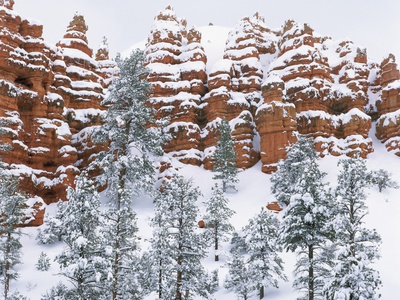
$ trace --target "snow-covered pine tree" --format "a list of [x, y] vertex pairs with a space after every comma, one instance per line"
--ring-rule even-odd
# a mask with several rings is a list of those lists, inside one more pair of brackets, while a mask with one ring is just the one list
[[236, 294], [241, 297], [245, 300], [247, 300], [253, 291], [257, 289], [257, 287], [254, 283], [252, 279], [251, 273], [248, 268], [248, 266], [245, 261], [245, 257], [241, 254], [237, 252], [234, 252], [232, 258], [227, 264], [229, 270], [224, 282], [224, 287], [229, 290], [231, 290]]
[[381, 242], [381, 238], [375, 230], [368, 229], [364, 227], [364, 219], [368, 213], [368, 209], [365, 203], [366, 198], [365, 189], [370, 183], [370, 174], [363, 159], [350, 158], [338, 161], [341, 170], [338, 176], [336, 193], [338, 214], [334, 224], [336, 233], [335, 248], [335, 257], [333, 261], [335, 267], [331, 276], [325, 287], [325, 299], [334, 300], [344, 299], [355, 300], [359, 300], [363, 299], [374, 300], [380, 298], [378, 291], [381, 284], [380, 276], [378, 271], [374, 270], [372, 265], [380, 256], [379, 247]]
[[220, 120], [219, 129], [219, 139], [217, 142], [216, 148], [212, 156], [213, 170], [215, 173], [213, 179], [219, 179], [222, 181], [223, 191], [225, 192], [229, 189], [235, 189], [235, 184], [239, 181], [238, 177], [237, 160], [237, 155], [234, 149], [234, 143], [232, 139], [231, 132], [231, 128], [229, 122], [224, 118]]
[[270, 179], [272, 184], [271, 190], [277, 200], [279, 205], [283, 208], [289, 204], [291, 196], [296, 193], [295, 189], [300, 181], [303, 174], [308, 165], [303, 161], [316, 160], [316, 153], [310, 139], [300, 135], [297, 142], [287, 148], [287, 158], [278, 162], [277, 170]]
[[[95, 131], [93, 139], [98, 142], [108, 143], [108, 150], [99, 153], [91, 167], [99, 169], [103, 172], [98, 178], [100, 184], [107, 187], [108, 204], [109, 208], [104, 214], [107, 224], [104, 228], [105, 242], [104, 247], [110, 249], [110, 261], [112, 265], [112, 278], [113, 282], [109, 288], [111, 292], [111, 300], [133, 298], [135, 278], [135, 270], [126, 267], [138, 258], [135, 253], [137, 249], [136, 232], [136, 217], [132, 207], [132, 198], [139, 195], [143, 190], [148, 191], [153, 189], [155, 168], [149, 156], [162, 154], [162, 137], [153, 117], [155, 111], [146, 105], [147, 96], [151, 85], [143, 79], [147, 71], [143, 66], [144, 56], [142, 51], [137, 50], [131, 54], [129, 58], [117, 60], [120, 71], [120, 75], [113, 83], [109, 90], [109, 95], [102, 103], [109, 108], [105, 115], [105, 124]], [[129, 289], [125, 288], [128, 283], [132, 283]], [[138, 294], [143, 291], [137, 290]]]
[[203, 217], [207, 227], [207, 233], [212, 241], [214, 246], [215, 254], [215, 261], [219, 261], [219, 248], [220, 242], [226, 241], [228, 235], [234, 231], [234, 227], [229, 220], [235, 212], [228, 206], [229, 199], [225, 197], [223, 192], [221, 188], [216, 183], [212, 190], [212, 197], [205, 203], [206, 207], [206, 215]]
[[19, 190], [19, 178], [6, 174], [1, 170], [0, 177], [0, 259], [0, 280], [2, 284], [4, 299], [8, 299], [10, 295], [10, 281], [17, 279], [19, 275], [15, 268], [16, 265], [21, 263], [21, 251], [22, 245], [20, 242], [20, 238], [22, 234], [18, 225], [22, 225], [27, 218], [27, 209], [26, 202], [28, 197]]
[[333, 216], [332, 200], [326, 186], [322, 181], [325, 174], [319, 170], [316, 151], [314, 150], [312, 141], [301, 136], [296, 144], [288, 149], [287, 160], [278, 162], [278, 171], [272, 175], [272, 191], [281, 204], [288, 205], [283, 212], [283, 218], [279, 232], [280, 241], [286, 250], [296, 252], [297, 258], [295, 273], [295, 279], [293, 286], [296, 290], [303, 291], [303, 296], [299, 299], [306, 299], [313, 300], [322, 295], [324, 280], [321, 276], [324, 274], [324, 260], [320, 259], [322, 246], [333, 239], [334, 233], [330, 222]]
[[[143, 290], [138, 283], [137, 277], [139, 274], [133, 266], [138, 265], [139, 255], [139, 248], [137, 234], [136, 214], [132, 208], [132, 192], [126, 187], [118, 191], [115, 187], [109, 187], [107, 193], [111, 200], [108, 204], [109, 208], [103, 213], [105, 221], [105, 226], [101, 229], [104, 236], [103, 247], [107, 249], [108, 259], [112, 266], [110, 274], [111, 281], [108, 288], [110, 294], [108, 299], [118, 300], [129, 299], [141, 299]], [[111, 191], [114, 191], [116, 197], [112, 197]]]
[[50, 260], [50, 259], [46, 253], [42, 251], [40, 255], [36, 264], [36, 269], [40, 271], [47, 271], [49, 270], [51, 265]]
[[57, 203], [57, 211], [54, 216], [47, 214], [45, 218], [46, 222], [38, 230], [38, 235], [35, 237], [39, 244], [52, 244], [58, 241], [62, 241], [63, 235], [68, 234], [63, 226], [61, 221], [62, 217], [62, 212], [64, 211], [65, 207], [68, 203], [61, 200]]
[[146, 105], [147, 96], [150, 90], [150, 84], [142, 78], [146, 75], [147, 69], [143, 67], [144, 55], [142, 51], [136, 50], [126, 59], [117, 59], [120, 75], [109, 88], [109, 93], [102, 104], [109, 107], [104, 117], [105, 124], [96, 129], [92, 137], [95, 142], [108, 144], [107, 150], [99, 153], [96, 160], [91, 164], [91, 168], [98, 168], [103, 172], [98, 178], [100, 184], [122, 188], [129, 187], [131, 193], [137, 193], [142, 189], [153, 189], [155, 168], [150, 155], [162, 155], [162, 148], [163, 136], [154, 118], [155, 111]]
[[264, 299], [264, 287], [273, 287], [278, 288], [278, 279], [287, 280], [286, 276], [283, 272], [283, 261], [277, 254], [282, 250], [278, 242], [278, 235], [279, 221], [271, 212], [262, 208], [260, 212], [252, 218], [242, 231], [244, 240], [246, 245], [248, 270], [253, 284], [258, 287], [260, 299]]
[[201, 194], [200, 190], [196, 187], [194, 187], [192, 182], [178, 175], [176, 175], [164, 185], [155, 200], [155, 216], [152, 221], [152, 225], [154, 229], [153, 235], [152, 248], [151, 252], [154, 258], [154, 267], [158, 276], [158, 288], [159, 298], [164, 300], [177, 299], [175, 300], [192, 299], [196, 294], [204, 297], [208, 297], [205, 280], [205, 271], [200, 261], [206, 256], [206, 250], [207, 244], [203, 239], [202, 235], [197, 232], [197, 216], [198, 210], [196, 202]]
[[82, 300], [97, 299], [104, 294], [104, 283], [107, 278], [107, 271], [110, 267], [107, 261], [104, 257], [105, 253], [101, 246], [102, 237], [99, 232], [101, 226], [100, 211], [100, 202], [95, 183], [89, 178], [85, 172], [76, 178], [76, 184], [75, 188], [68, 188], [67, 193], [67, 197], [68, 201], [59, 213], [60, 223], [66, 233], [61, 237], [66, 246], [60, 254], [56, 256], [56, 261], [60, 264], [61, 274], [71, 282], [73, 287], [68, 292], [69, 297]]
[[388, 171], [383, 169], [378, 169], [380, 170], [372, 171], [371, 174], [371, 182], [378, 187], [380, 193], [383, 189], [388, 188], [399, 188], [398, 184], [397, 182], [393, 180], [391, 175]]

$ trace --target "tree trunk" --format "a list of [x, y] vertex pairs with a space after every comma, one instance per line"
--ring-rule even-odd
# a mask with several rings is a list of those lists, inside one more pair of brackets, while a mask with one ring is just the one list
[[264, 297], [264, 286], [261, 286], [260, 288], [259, 295], [260, 299], [263, 299]]
[[117, 203], [116, 207], [118, 212], [118, 214], [116, 222], [116, 227], [115, 236], [116, 240], [115, 247], [114, 268], [113, 272], [114, 280], [113, 285], [112, 298], [113, 300], [117, 299], [118, 292], [119, 288], [119, 277], [118, 279], [119, 271], [119, 262], [121, 258], [120, 257], [119, 251], [121, 247], [119, 239], [121, 234], [121, 227], [120, 229], [121, 222], [121, 218], [119, 214], [121, 210], [121, 200], [122, 196], [120, 192], [122, 190], [125, 188], [125, 181], [126, 169], [124, 168], [120, 170], [118, 181], [119, 188], [118, 193], [117, 200], [116, 198]]
[[181, 286], [182, 284], [182, 271], [180, 270], [179, 269], [182, 264], [182, 258], [181, 254], [178, 258], [178, 268], [177, 275], [176, 292], [176, 300], [182, 300]]
[[[159, 274], [158, 283], [158, 296], [159, 294], [158, 298], [161, 299], [162, 299], [162, 261], [160, 258], [159, 265], [159, 272], [158, 276]], [[160, 256], [161, 258], [161, 253]]]
[[309, 245], [311, 246], [308, 246], [308, 251], [309, 267], [308, 285], [309, 295], [308, 299], [310, 300], [314, 300], [314, 278], [313, 259], [313, 245]]
[[[114, 270], [113, 274], [114, 278], [113, 287], [112, 299], [114, 300], [117, 299], [118, 287], [119, 281], [118, 283], [119, 261], [119, 251], [118, 251], [120, 247], [118, 237], [115, 246], [116, 247], [115, 250], [116, 250], [114, 260]], [[119, 223], [118, 221], [117, 228], [117, 232], [116, 230], [117, 238], [119, 235]]]
[[218, 248], [219, 248], [218, 245], [219, 247], [218, 243], [219, 245], [218, 240], [218, 227], [216, 224], [215, 229], [215, 241], [214, 239], [215, 245], [215, 261], [219, 261]]
[[9, 273], [11, 266], [9, 259], [9, 258], [11, 251], [10, 242], [11, 244], [11, 233], [8, 232], [7, 235], [7, 243], [5, 257], [6, 257], [5, 272], [4, 277], [5, 275], [4, 284], [4, 295], [5, 299], [7, 299], [10, 286], [10, 277]]

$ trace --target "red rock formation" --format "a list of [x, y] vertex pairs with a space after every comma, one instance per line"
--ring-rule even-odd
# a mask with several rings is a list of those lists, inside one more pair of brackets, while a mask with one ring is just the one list
[[[322, 155], [330, 154], [366, 157], [372, 150], [372, 143], [368, 136], [371, 125], [371, 118], [362, 111], [369, 104], [368, 94], [377, 94], [379, 89], [375, 79], [372, 91], [370, 79], [370, 72], [365, 49], [356, 46], [350, 41], [333, 42], [330, 38], [317, 35], [310, 26], [298, 24], [293, 21], [286, 22], [279, 33], [268, 29], [263, 18], [256, 14], [253, 18], [243, 18], [231, 32], [228, 38], [222, 60], [218, 61], [211, 69], [208, 75], [208, 93], [192, 105], [192, 112], [183, 112], [176, 110], [185, 99], [176, 95], [182, 92], [188, 93], [194, 90], [182, 79], [181, 71], [182, 46], [185, 42], [185, 22], [179, 21], [169, 8], [157, 16], [147, 48], [150, 71], [149, 79], [153, 84], [154, 97], [150, 102], [158, 111], [159, 116], [170, 116], [180, 122], [185, 115], [184, 124], [190, 124], [191, 128], [185, 130], [173, 125], [173, 139], [166, 148], [167, 152], [188, 154], [190, 148], [197, 158], [202, 155], [200, 151], [204, 148], [204, 168], [211, 169], [211, 157], [216, 143], [219, 122], [223, 116], [230, 121], [233, 137], [238, 155], [238, 166], [244, 168], [250, 167], [258, 160], [260, 148], [264, 171], [271, 172], [279, 159], [285, 157], [285, 147], [295, 141], [296, 131], [315, 138], [316, 147]], [[191, 74], [189, 80], [199, 77], [204, 84], [203, 73]], [[198, 129], [197, 124], [201, 131], [200, 145], [198, 141]], [[262, 78], [267, 78], [265, 86], [261, 88]], [[278, 81], [269, 81], [276, 77]], [[203, 95], [204, 89], [198, 94]]]
[[382, 88], [380, 97], [376, 103], [378, 115], [378, 119], [376, 123], [376, 135], [385, 145], [388, 150], [400, 157], [400, 74], [394, 57], [391, 53], [381, 64], [380, 81]]
[[205, 151], [204, 166], [207, 170], [212, 168], [211, 159], [216, 142], [219, 121], [223, 116], [230, 122], [232, 129], [232, 137], [235, 142], [235, 150], [237, 154], [237, 167], [246, 168], [253, 166], [259, 159], [259, 152], [254, 144], [257, 134], [253, 115], [261, 101], [261, 85], [263, 74], [260, 55], [267, 54], [271, 55], [275, 53], [276, 48], [273, 42], [267, 41], [266, 35], [270, 33], [266, 28], [264, 21], [257, 13], [252, 19], [248, 18], [242, 19], [230, 33], [225, 48], [223, 60], [217, 62], [210, 72], [208, 84], [209, 92], [204, 98], [204, 112], [207, 124], [202, 133]]
[[186, 21], [177, 17], [173, 9], [169, 6], [156, 16], [145, 50], [146, 56], [146, 64], [149, 71], [148, 80], [152, 86], [152, 93], [148, 102], [150, 106], [156, 109], [158, 119], [169, 118], [169, 124], [165, 129], [171, 138], [164, 150], [183, 162], [198, 165], [202, 163], [201, 139], [199, 126], [201, 97], [206, 91], [205, 83], [207, 79], [206, 71], [206, 56], [200, 43], [201, 35], [194, 27], [188, 31]]
[[351, 156], [359, 156], [364, 157], [372, 151], [372, 143], [368, 136], [371, 125], [371, 118], [361, 111], [368, 102], [369, 70], [367, 64], [366, 51], [347, 41], [336, 43], [330, 39], [316, 36], [310, 26], [297, 24], [292, 21], [287, 21], [282, 30], [282, 35], [278, 43], [280, 52], [278, 59], [271, 63], [269, 73], [273, 73], [284, 81], [286, 89], [286, 98], [288, 102], [295, 104], [297, 113], [297, 130], [301, 133], [315, 138], [317, 150], [323, 155], [330, 153], [334, 155], [345, 154]]
[[[44, 211], [42, 199], [47, 203], [55, 202], [61, 199], [65, 199], [67, 186], [73, 185], [75, 175], [80, 171], [74, 165], [85, 166], [88, 157], [99, 149], [90, 148], [89, 139], [85, 140], [92, 126], [100, 124], [101, 107], [100, 103], [104, 96], [103, 88], [109, 86], [111, 74], [102, 64], [91, 58], [92, 52], [88, 46], [85, 34], [87, 29], [82, 16], [75, 16], [58, 48], [45, 45], [42, 36], [42, 25], [23, 19], [12, 11], [14, 1], [2, 1], [0, 8], [0, 24], [3, 29], [0, 38], [0, 119], [4, 133], [1, 137], [1, 142], [12, 146], [14, 150], [1, 153], [2, 160], [9, 165], [9, 169], [22, 178], [21, 187], [29, 194], [36, 197], [37, 203], [29, 205], [38, 211], [34, 225], [38, 225], [42, 222]], [[112, 69], [110, 62], [107, 69]]]
[[271, 173], [276, 171], [278, 160], [286, 158], [286, 148], [297, 141], [296, 134], [297, 130], [296, 113], [296, 109], [294, 105], [289, 103], [283, 103], [283, 95], [285, 88], [284, 83], [279, 77], [271, 75], [267, 79], [263, 84], [262, 91], [262, 95], [265, 103], [259, 107], [256, 113], [255, 119], [260, 137], [260, 143], [262, 167], [262, 171], [266, 173]]

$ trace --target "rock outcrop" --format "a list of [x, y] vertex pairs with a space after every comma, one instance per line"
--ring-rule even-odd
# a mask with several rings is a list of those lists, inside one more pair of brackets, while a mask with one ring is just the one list
[[201, 121], [200, 108], [202, 102], [201, 98], [206, 92], [205, 84], [207, 80], [206, 69], [207, 59], [204, 50], [200, 44], [201, 36], [200, 32], [193, 28], [188, 30], [186, 20], [178, 18], [170, 6], [156, 16], [145, 50], [146, 58], [146, 65], [149, 70], [148, 80], [152, 86], [152, 92], [150, 96], [149, 103], [157, 112], [156, 118], [169, 120], [164, 131], [171, 136], [164, 150], [182, 162], [197, 165], [202, 164], [201, 133], [200, 125]]
[[357, 156], [366, 157], [372, 150], [372, 143], [368, 136], [371, 125], [371, 118], [363, 112], [363, 108], [369, 102], [367, 97], [369, 72], [365, 49], [354, 46], [352, 42], [335, 42], [328, 38], [317, 35], [307, 24], [301, 25], [288, 20], [283, 27], [278, 45], [280, 50], [279, 57], [271, 63], [269, 73], [281, 78], [285, 84], [286, 90], [285, 96], [287, 101], [295, 105], [297, 114], [297, 132], [313, 137], [315, 141], [317, 150], [323, 155], [327, 154]]
[[[288, 20], [279, 30], [270, 30], [260, 15], [243, 18], [230, 33], [220, 60], [206, 70], [207, 57], [200, 32], [197, 28], [188, 28], [186, 20], [177, 17], [170, 6], [156, 16], [145, 49], [148, 72], [147, 79], [153, 87], [147, 104], [154, 108], [157, 120], [166, 120], [165, 133], [170, 138], [165, 147], [165, 151], [182, 162], [212, 169], [211, 159], [218, 137], [218, 126], [223, 117], [229, 121], [238, 156], [237, 165], [241, 168], [251, 167], [261, 159], [263, 172], [270, 173], [276, 170], [276, 163], [286, 156], [286, 147], [295, 142], [299, 133], [312, 137], [321, 156], [330, 154], [366, 157], [373, 149], [369, 136], [372, 122], [376, 120], [376, 135], [392, 153], [400, 156], [400, 73], [393, 54], [380, 63], [369, 60], [366, 49], [348, 40], [337, 41], [318, 34], [308, 25]], [[83, 17], [78, 14], [73, 17], [63, 38], [54, 46], [45, 43], [42, 37], [43, 28], [41, 24], [21, 17], [13, 11], [14, 0], [0, 0], [0, 143], [11, 146], [13, 151], [1, 151], [1, 157], [8, 170], [22, 178], [21, 187], [33, 197], [29, 202], [36, 212], [36, 225], [42, 222], [45, 204], [65, 199], [66, 187], [73, 185], [75, 176], [94, 158], [101, 147], [94, 144], [91, 138], [94, 129], [101, 124], [105, 109], [101, 104], [107, 89], [118, 72], [116, 64], [110, 57], [105, 39], [95, 55], [89, 46], [86, 34], [88, 28]], [[169, 180], [172, 163], [167, 159], [160, 164], [159, 181]]]
[[[12, 150], [1, 153], [1, 158], [8, 166], [9, 171], [22, 177], [22, 188], [37, 201], [32, 206], [44, 208], [42, 201], [48, 204], [60, 200], [65, 200], [67, 186], [73, 185], [75, 176], [82, 167], [86, 166], [90, 156], [98, 151], [90, 146], [90, 133], [93, 126], [100, 125], [100, 117], [103, 109], [100, 104], [104, 96], [104, 90], [110, 83], [111, 72], [104, 71], [114, 69], [110, 61], [106, 69], [104, 62], [107, 58], [103, 58], [101, 63], [92, 57], [92, 51], [87, 44], [86, 34], [87, 27], [82, 16], [76, 15], [71, 22], [66, 34], [57, 46], [52, 46], [45, 43], [42, 37], [43, 25], [18, 16], [13, 10], [13, 1], [1, 1], [0, 6], [0, 22], [1, 26], [0, 43], [0, 119], [2, 128], [1, 143], [10, 145]], [[44, 211], [40, 210], [34, 225], [40, 224]]]
[[400, 156], [400, 73], [397, 66], [395, 58], [393, 55], [389, 55], [381, 64], [379, 78], [382, 89], [379, 97], [376, 103], [377, 110], [379, 119], [376, 122], [376, 135], [385, 145], [387, 149], [395, 154], [395, 155]]
[[[316, 149], [324, 156], [328, 154], [366, 157], [373, 149], [369, 135], [372, 119], [365, 113], [370, 102], [369, 95], [378, 92], [379, 88], [369, 72], [372, 67], [368, 62], [366, 50], [355, 45], [350, 41], [336, 41], [319, 35], [307, 24], [298, 24], [291, 20], [287, 21], [278, 32], [267, 27], [263, 18], [256, 14], [251, 18], [243, 18], [229, 34], [222, 59], [208, 70], [208, 78], [205, 82], [203, 64], [197, 68], [191, 67], [189, 82], [201, 82], [201, 92], [195, 93], [181, 73], [188, 70], [182, 64], [182, 54], [187, 45], [186, 22], [178, 19], [170, 6], [157, 16], [146, 50], [150, 74], [148, 78], [153, 84], [153, 95], [149, 102], [158, 112], [160, 117], [168, 116], [171, 120], [169, 131], [172, 136], [171, 142], [165, 147], [166, 152], [171, 153], [182, 161], [199, 165], [203, 163], [206, 169], [212, 169], [211, 159], [218, 137], [219, 122], [224, 116], [230, 123], [236, 151], [238, 155], [237, 166], [243, 168], [252, 167], [261, 157], [264, 172], [273, 172], [278, 160], [285, 157], [286, 147], [295, 141], [298, 133], [314, 137]], [[180, 103], [186, 101], [192, 110], [183, 109]], [[198, 95], [196, 99], [188, 97], [187, 93]], [[198, 57], [204, 58], [204, 51]], [[199, 36], [195, 43], [201, 42]]]

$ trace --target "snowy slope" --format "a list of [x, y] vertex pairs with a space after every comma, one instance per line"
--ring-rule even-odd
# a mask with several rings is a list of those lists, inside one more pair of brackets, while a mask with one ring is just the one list
[[[400, 230], [400, 223], [398, 217], [400, 213], [400, 190], [385, 190], [380, 194], [376, 188], [370, 189], [367, 203], [370, 209], [370, 213], [368, 217], [366, 226], [377, 229], [383, 239], [381, 260], [375, 266], [380, 272], [383, 282], [382, 299], [389, 300], [398, 300], [398, 284], [400, 277], [398, 270], [400, 266], [400, 238], [397, 234]], [[37, 233], [37, 228], [28, 228], [23, 231], [28, 234], [23, 237], [24, 253], [24, 264], [17, 267], [21, 274], [21, 278], [12, 284], [12, 288], [17, 290], [33, 299], [40, 299], [40, 295], [64, 278], [57, 276], [58, 267], [54, 261], [49, 272], [38, 272], [34, 266], [42, 250], [52, 258], [61, 250], [62, 245], [42, 246], [37, 244], [34, 238]], [[270, 193], [270, 176], [260, 172], [261, 164], [260, 163], [251, 168], [239, 174], [240, 181], [237, 194], [226, 194], [230, 200], [230, 206], [237, 212], [231, 220], [236, 229], [240, 229], [246, 224], [248, 219], [254, 215], [274, 197]], [[376, 150], [368, 159], [367, 165], [371, 169], [383, 168], [391, 172], [396, 180], [400, 182], [399, 158], [387, 152], [381, 143], [375, 140], [374, 146]], [[175, 161], [175, 166], [179, 168], [181, 174], [193, 179], [194, 183], [200, 187], [203, 194], [200, 203], [210, 197], [213, 184], [212, 173], [201, 168], [181, 164]], [[140, 227], [139, 235], [146, 241], [151, 236], [151, 229], [148, 224], [152, 214], [152, 203], [150, 199], [143, 198], [136, 201], [135, 205], [138, 216], [138, 223]], [[230, 300], [236, 298], [234, 294], [222, 288], [223, 280], [227, 271], [225, 265], [226, 255], [221, 254], [221, 262], [213, 262], [213, 254], [210, 248], [210, 256], [203, 262], [210, 271], [218, 268], [220, 279], [220, 290], [215, 294], [216, 300]], [[280, 289], [267, 289], [266, 299], [277, 300], [293, 300], [295, 296], [290, 283], [281, 282]], [[320, 161], [321, 167], [324, 171], [328, 172], [327, 181], [334, 182], [337, 174], [336, 164], [340, 157], [327, 156]], [[285, 262], [285, 271], [290, 280], [295, 258], [292, 253], [283, 253], [282, 256]], [[56, 207], [53, 203], [48, 209], [49, 214]], [[200, 211], [204, 212], [203, 204], [199, 203]], [[224, 244], [223, 251], [228, 249], [228, 244]], [[155, 298], [151, 295], [148, 300]], [[252, 299], [258, 299], [255, 295]]]

